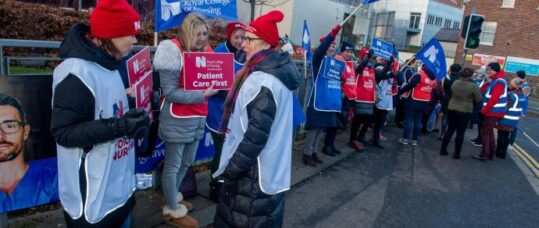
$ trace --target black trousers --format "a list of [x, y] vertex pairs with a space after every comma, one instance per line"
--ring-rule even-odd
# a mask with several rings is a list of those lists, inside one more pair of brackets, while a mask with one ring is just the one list
[[[368, 115], [358, 114], [360, 115], [355, 115], [353, 118], [351, 129], [350, 140], [349, 139], [350, 142], [356, 140], [363, 140], [366, 132], [368, 128], [371, 124], [373, 120], [373, 115]], [[359, 130], [361, 126], [361, 129], [358, 136], [358, 134]]]
[[396, 107], [394, 120], [396, 125], [402, 124], [400, 125], [404, 124], [404, 113], [405, 108], [404, 107], [404, 103], [405, 99], [398, 99], [398, 100], [396, 103]]
[[326, 147], [335, 148], [334, 144], [336, 137], [337, 129], [339, 128], [326, 128], [326, 133], [324, 141], [324, 147]]
[[386, 121], [389, 110], [380, 109], [376, 107], [374, 109], [374, 126], [373, 139], [378, 140], [380, 137], [380, 133], [383, 126]]
[[498, 157], [505, 158], [507, 153], [507, 149], [509, 144], [509, 140], [511, 132], [512, 131], [506, 131], [499, 129], [498, 130], [498, 134], [496, 152], [496, 156]]
[[455, 131], [457, 132], [455, 140], [455, 148], [454, 155], [459, 156], [461, 152], [462, 146], [467, 125], [471, 117], [471, 113], [466, 113], [450, 110], [446, 113], [448, 114], [448, 126], [447, 130], [444, 135], [442, 144], [440, 152], [447, 152], [447, 147]]

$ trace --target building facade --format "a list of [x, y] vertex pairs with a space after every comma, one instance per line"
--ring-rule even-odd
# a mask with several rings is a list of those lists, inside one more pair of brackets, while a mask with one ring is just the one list
[[[411, 46], [422, 46], [432, 39], [439, 30], [443, 28], [456, 29], [460, 29], [463, 12], [460, 1], [452, 0], [424, 0], [404, 1], [382, 0], [373, 4], [373, 8], [377, 15], [374, 36], [384, 38], [393, 43], [400, 49], [407, 49]], [[385, 25], [379, 21], [384, 21], [384, 15], [389, 12], [394, 12], [394, 19]], [[379, 32], [383, 29], [392, 30], [392, 35], [381, 35], [385, 32]], [[382, 14], [382, 19], [379, 18]]]
[[[464, 15], [469, 15], [473, 10], [477, 14], [484, 16], [479, 48], [475, 50], [468, 50], [465, 62], [465, 66], [472, 66], [476, 68], [488, 61], [496, 59], [503, 63], [505, 71], [508, 72], [508, 77], [512, 77], [515, 70], [525, 70], [532, 85], [532, 93], [537, 97], [536, 91], [538, 87], [539, 61], [539, 28], [539, 0], [496, 0], [488, 1], [472, 0], [466, 4]], [[456, 62], [462, 63], [464, 50], [463, 49], [464, 39], [459, 37], [459, 42], [457, 47]], [[479, 61], [483, 58], [483, 62]]]

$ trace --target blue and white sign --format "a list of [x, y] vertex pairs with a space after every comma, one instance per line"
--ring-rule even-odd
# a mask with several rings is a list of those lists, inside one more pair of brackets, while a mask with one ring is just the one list
[[156, 0], [155, 27], [156, 32], [164, 31], [180, 25], [185, 17], [190, 12], [197, 12], [211, 18], [221, 18], [227, 20], [237, 20], [237, 7], [236, 0], [220, 0], [216, 1], [188, 0]]
[[371, 43], [371, 47], [373, 51], [373, 55], [381, 57], [385, 59], [390, 60], [391, 57], [393, 53], [393, 45], [390, 43], [381, 39], [375, 38], [373, 38]]
[[318, 73], [316, 80], [316, 85], [314, 91], [314, 109], [318, 111], [333, 112], [340, 112], [342, 104], [341, 93], [341, 74], [345, 68], [345, 63], [341, 61], [331, 57], [325, 56], [322, 62], [321, 68]]
[[445, 77], [447, 68], [445, 55], [442, 47], [438, 40], [433, 37], [415, 56], [424, 63], [431, 70], [435, 73], [437, 79], [441, 79]]
[[525, 71], [527, 75], [538, 76], [539, 76], [539, 60], [514, 57], [508, 56], [505, 63], [505, 71], [508, 72], [515, 73], [520, 70], [524, 70]]

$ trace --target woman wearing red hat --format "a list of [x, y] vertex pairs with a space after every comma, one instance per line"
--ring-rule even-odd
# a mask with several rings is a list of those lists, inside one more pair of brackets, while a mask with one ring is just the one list
[[281, 227], [282, 223], [284, 207], [284, 192], [290, 188], [291, 176], [292, 131], [293, 119], [293, 92], [298, 86], [298, 72], [288, 53], [278, 51], [279, 36], [277, 26], [284, 16], [280, 11], [271, 11], [265, 15], [261, 16], [249, 24], [243, 44], [247, 61], [244, 66], [237, 74], [236, 80], [225, 101], [225, 107], [220, 132], [226, 132], [226, 137], [221, 156], [219, 168], [212, 176], [223, 176], [224, 183], [220, 193], [214, 227]]
[[207, 98], [217, 93], [213, 86], [204, 91], [185, 91], [183, 84], [183, 52], [212, 52], [208, 46], [209, 26], [203, 17], [195, 13], [190, 13], [185, 18], [180, 27], [180, 33], [177, 39], [165, 40], [158, 45], [154, 58], [154, 68], [160, 73], [160, 84], [163, 95], [160, 118], [159, 135], [165, 142], [165, 155], [162, 182], [162, 187], [165, 203], [163, 210], [163, 215], [166, 223], [179, 227], [198, 227], [198, 222], [186, 213], [194, 207], [188, 202], [183, 200], [183, 195], [177, 191], [188, 169], [194, 161], [199, 142], [203, 135], [208, 111], [207, 106]]
[[[215, 154], [212, 162], [211, 171], [212, 173], [216, 171], [218, 167], [223, 143], [224, 143], [224, 135], [218, 133], [218, 132], [222, 117], [224, 108], [224, 101], [229, 91], [221, 90], [216, 95], [212, 96], [208, 99], [208, 116], [206, 119], [206, 125], [211, 131], [211, 135], [214, 142]], [[234, 71], [237, 72], [242, 68], [245, 61], [245, 53], [243, 50], [242, 44], [244, 40], [246, 26], [240, 22], [232, 22], [227, 24], [227, 40], [215, 48], [215, 53], [230, 53], [234, 54]], [[219, 189], [222, 183], [217, 176], [210, 181], [210, 193], [209, 198], [212, 200], [217, 201]]]
[[75, 24], [69, 31], [59, 50], [60, 57], [66, 59], [55, 70], [53, 76], [53, 107], [51, 119], [51, 132], [57, 144], [59, 194], [68, 227], [130, 227], [130, 214], [135, 202], [133, 193], [135, 189], [135, 161], [134, 140], [144, 137], [149, 126], [149, 118], [143, 109], [129, 109], [126, 91], [118, 70], [119, 60], [128, 54], [136, 40], [134, 36], [140, 32], [140, 17], [125, 0], [100, 0], [90, 17], [90, 26], [83, 24]]

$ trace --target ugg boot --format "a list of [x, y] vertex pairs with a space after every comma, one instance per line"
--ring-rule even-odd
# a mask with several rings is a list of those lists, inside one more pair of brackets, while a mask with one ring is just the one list
[[194, 208], [194, 206], [188, 201], [184, 200], [184, 198], [181, 192], [178, 192], [177, 198], [177, 202], [183, 205], [187, 208], [188, 211], [192, 211]]
[[165, 205], [163, 209], [164, 222], [175, 227], [188, 228], [197, 228], [198, 226], [198, 221], [187, 214], [187, 208], [183, 205], [181, 203], [179, 208], [175, 210], [173, 210], [169, 208]]
[[302, 154], [302, 159], [304, 164], [310, 166], [315, 167], [317, 166], [315, 161], [314, 160], [312, 156], [304, 154]]

